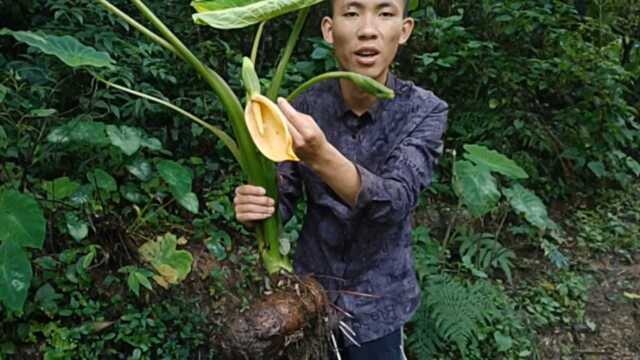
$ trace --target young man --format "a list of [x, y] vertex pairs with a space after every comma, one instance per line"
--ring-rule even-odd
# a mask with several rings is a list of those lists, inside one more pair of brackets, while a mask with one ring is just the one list
[[406, 0], [335, 0], [331, 3], [332, 15], [321, 20], [324, 40], [334, 45], [335, 55], [340, 68], [372, 77], [395, 91], [395, 99], [381, 101], [362, 91], [349, 81], [326, 81], [313, 87], [297, 98], [293, 105], [280, 98], [278, 104], [288, 119], [296, 154], [302, 161], [279, 163], [280, 198], [278, 202], [266, 196], [263, 188], [246, 185], [237, 188], [234, 201], [237, 220], [248, 225], [271, 216], [278, 205], [285, 221], [291, 217], [296, 201], [305, 189], [308, 200], [307, 211], [294, 259], [295, 272], [313, 274], [323, 284], [336, 307], [349, 315], [343, 319], [355, 332], [354, 342], [343, 336], [340, 342], [342, 360], [403, 360], [402, 327], [411, 317], [418, 305], [420, 296], [411, 253], [411, 213], [422, 190], [430, 184], [434, 166], [442, 151], [442, 136], [446, 126], [447, 104], [429, 92], [409, 82], [398, 79], [388, 71], [399, 47], [407, 42], [414, 26], [414, 20], [406, 16]]

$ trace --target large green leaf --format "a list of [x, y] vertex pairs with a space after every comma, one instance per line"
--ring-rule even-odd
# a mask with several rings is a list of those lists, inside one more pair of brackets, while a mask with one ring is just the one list
[[502, 174], [513, 179], [524, 179], [528, 178], [527, 173], [519, 166], [515, 162], [499, 152], [492, 150], [480, 145], [470, 144], [463, 146], [466, 151], [464, 155], [465, 158], [479, 165], [483, 165], [491, 170]]
[[537, 195], [519, 184], [515, 184], [510, 188], [504, 189], [503, 192], [511, 205], [516, 211], [524, 215], [526, 220], [533, 225], [541, 229], [546, 229], [553, 228], [557, 226], [548, 216], [546, 207], [542, 201]]
[[500, 197], [495, 178], [491, 174], [489, 170], [484, 166], [480, 166], [464, 160], [455, 161], [454, 169], [455, 174], [453, 182], [454, 191], [473, 216], [480, 217], [495, 208]]
[[119, 127], [115, 125], [107, 125], [106, 132], [113, 145], [119, 148], [127, 155], [133, 155], [142, 146], [142, 138], [140, 129], [127, 126], [124, 125]]
[[46, 220], [40, 207], [36, 201], [32, 196], [23, 194], [13, 190], [0, 192], [0, 243], [13, 242], [21, 246], [31, 247], [40, 249], [42, 247], [45, 235]]
[[80, 183], [71, 180], [67, 177], [60, 177], [50, 181], [46, 181], [42, 183], [41, 187], [48, 193], [48, 197], [53, 199], [60, 200], [64, 199], [70, 196], [80, 187]]
[[106, 135], [106, 125], [101, 122], [95, 122], [91, 120], [83, 120], [79, 118], [70, 121], [65, 124], [55, 128], [51, 131], [47, 137], [47, 140], [52, 143], [67, 144], [65, 143], [73, 142], [86, 143], [94, 145], [105, 145], [110, 143], [109, 139]]
[[103, 170], [98, 168], [86, 174], [88, 180], [95, 188], [103, 190], [109, 192], [117, 190], [117, 182], [110, 174]]
[[208, 0], [197, 0], [191, 2], [191, 6], [195, 8], [197, 12], [202, 12], [219, 10], [236, 7], [245, 6], [249, 4], [256, 2], [260, 0], [218, 0], [214, 1]]
[[112, 67], [114, 62], [108, 53], [104, 52], [100, 52], [91, 47], [85, 46], [76, 39], [68, 35], [62, 36], [39, 34], [27, 31], [13, 31], [6, 29], [1, 29], [0, 35], [12, 35], [16, 40], [27, 44], [38, 49], [47, 54], [54, 55], [71, 67], [87, 66], [102, 67]]
[[175, 161], [167, 160], [162, 160], [158, 162], [157, 167], [161, 178], [169, 185], [172, 192], [176, 197], [180, 197], [185, 194], [191, 191], [192, 179], [192, 175], [190, 171]]
[[217, 8], [219, 1], [202, 1], [191, 3], [200, 12], [193, 15], [193, 20], [198, 24], [211, 26], [220, 29], [229, 29], [242, 28], [310, 6], [323, 1], [324, 0], [260, 0], [256, 1], [241, 1], [235, 6], [231, 7]]
[[0, 300], [6, 307], [15, 311], [22, 310], [30, 285], [32, 277], [32, 268], [26, 253], [16, 242], [11, 241], [4, 241], [0, 246]]

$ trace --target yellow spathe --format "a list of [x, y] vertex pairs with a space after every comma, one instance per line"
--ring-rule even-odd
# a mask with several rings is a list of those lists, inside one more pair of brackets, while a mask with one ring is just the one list
[[254, 143], [262, 154], [269, 159], [275, 162], [280, 162], [289, 160], [294, 161], [299, 161], [293, 150], [293, 141], [288, 129], [286, 117], [275, 103], [263, 95], [253, 94], [245, 107], [245, 119], [246, 125]]

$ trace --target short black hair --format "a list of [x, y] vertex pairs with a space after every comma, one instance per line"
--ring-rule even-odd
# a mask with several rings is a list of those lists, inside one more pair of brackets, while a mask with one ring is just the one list
[[[404, 5], [403, 12], [403, 17], [407, 17], [409, 12], [409, 8], [408, 10], [409, 4], [409, 0], [405, 0], [403, 1]], [[329, 16], [332, 17], [333, 17], [334, 13], [333, 15], [334, 0], [329, 0], [328, 3]]]

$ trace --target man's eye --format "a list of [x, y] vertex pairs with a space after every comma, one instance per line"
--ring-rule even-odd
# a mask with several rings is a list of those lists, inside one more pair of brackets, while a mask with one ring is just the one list
[[354, 17], [358, 15], [356, 12], [347, 12], [343, 15], [346, 17]]
[[382, 11], [381, 16], [386, 17], [392, 17], [395, 15], [391, 12], [383, 12]]

